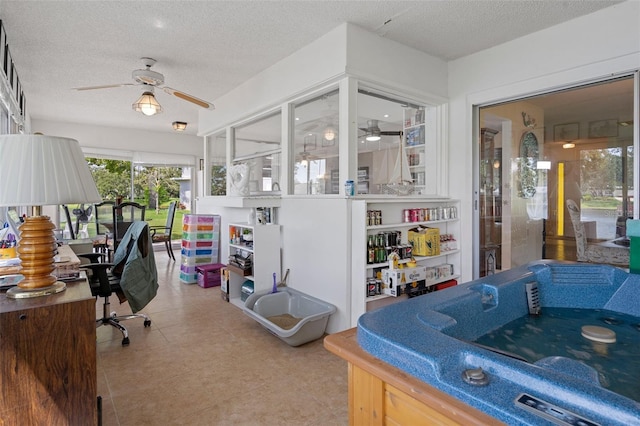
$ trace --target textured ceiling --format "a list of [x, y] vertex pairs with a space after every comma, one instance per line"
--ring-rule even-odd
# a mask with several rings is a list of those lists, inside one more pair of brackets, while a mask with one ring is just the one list
[[122, 87], [89, 91], [70, 90], [75, 87], [131, 83], [131, 70], [143, 68], [139, 58], [145, 56], [157, 59], [154, 70], [164, 73], [166, 85], [214, 103], [216, 99], [258, 73], [345, 22], [353, 23], [365, 29], [445, 60], [458, 58], [612, 5], [619, 1], [230, 1], [0, 1], [0, 14], [32, 118], [171, 132], [171, 121], [189, 122], [188, 133], [196, 134], [197, 126], [197, 107], [162, 92], [155, 94], [165, 111], [150, 118], [132, 110], [131, 105], [143, 91], [138, 87]]

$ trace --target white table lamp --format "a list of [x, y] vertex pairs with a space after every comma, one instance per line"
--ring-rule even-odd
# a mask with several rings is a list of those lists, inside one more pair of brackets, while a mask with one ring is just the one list
[[93, 203], [102, 201], [78, 142], [72, 139], [42, 135], [0, 135], [0, 206], [16, 207], [21, 206], [31, 206], [33, 213], [20, 227], [20, 239], [17, 250], [21, 263], [21, 273], [24, 277], [16, 287], [7, 291], [7, 297], [19, 298], [40, 296], [59, 292], [65, 290], [65, 284], [58, 281], [52, 273], [55, 269], [54, 258], [56, 250], [55, 227], [48, 216], [41, 216], [41, 206], [80, 203]]

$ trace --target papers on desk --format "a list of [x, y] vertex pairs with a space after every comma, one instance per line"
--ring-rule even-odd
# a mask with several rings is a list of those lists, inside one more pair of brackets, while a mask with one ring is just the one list
[[0, 276], [0, 290], [2, 290], [10, 288], [15, 286], [24, 278], [23, 275], [17, 274], [12, 274], [14, 275], [10, 275]]
[[16, 258], [5, 259], [1, 259], [0, 262], [0, 267], [19, 266], [21, 262], [20, 263], [20, 259], [16, 257]]

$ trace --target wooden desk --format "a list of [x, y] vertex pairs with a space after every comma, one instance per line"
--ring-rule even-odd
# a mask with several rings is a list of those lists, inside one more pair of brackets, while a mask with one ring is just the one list
[[58, 294], [29, 299], [8, 299], [4, 293], [0, 293], [0, 424], [13, 425], [95, 425], [97, 421], [97, 389], [95, 303], [87, 281], [84, 277], [78, 281], [68, 282], [66, 290]]
[[410, 375], [376, 358], [360, 348], [356, 338], [357, 329], [353, 328], [345, 331], [327, 336], [324, 340], [324, 345], [327, 350], [348, 361], [349, 425], [383, 425], [388, 424], [397, 425], [503, 425], [498, 420], [478, 410]]

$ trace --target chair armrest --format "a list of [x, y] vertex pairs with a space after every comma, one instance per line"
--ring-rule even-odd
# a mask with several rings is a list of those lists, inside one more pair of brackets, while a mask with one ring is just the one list
[[88, 259], [90, 263], [95, 264], [95, 263], [99, 263], [105, 259], [106, 255], [103, 253], [90, 252], [88, 253], [77, 253], [76, 256]]
[[115, 265], [112, 263], [90, 263], [88, 264], [81, 264], [80, 267], [82, 269], [88, 269], [92, 271], [94, 273], [100, 273], [104, 271], [105, 272], [112, 268]]
[[170, 229], [166, 226], [162, 226], [156, 225], [158, 226], [149, 226], [150, 236], [153, 238], [156, 234], [158, 230], [164, 230], [165, 232]]
[[110, 275], [108, 271], [114, 266], [112, 263], [92, 263], [80, 265], [80, 269], [87, 270], [91, 272], [88, 276], [89, 282], [91, 289], [92, 295], [97, 296], [106, 296], [110, 295], [112, 291], [111, 286], [111, 281], [109, 277]]

